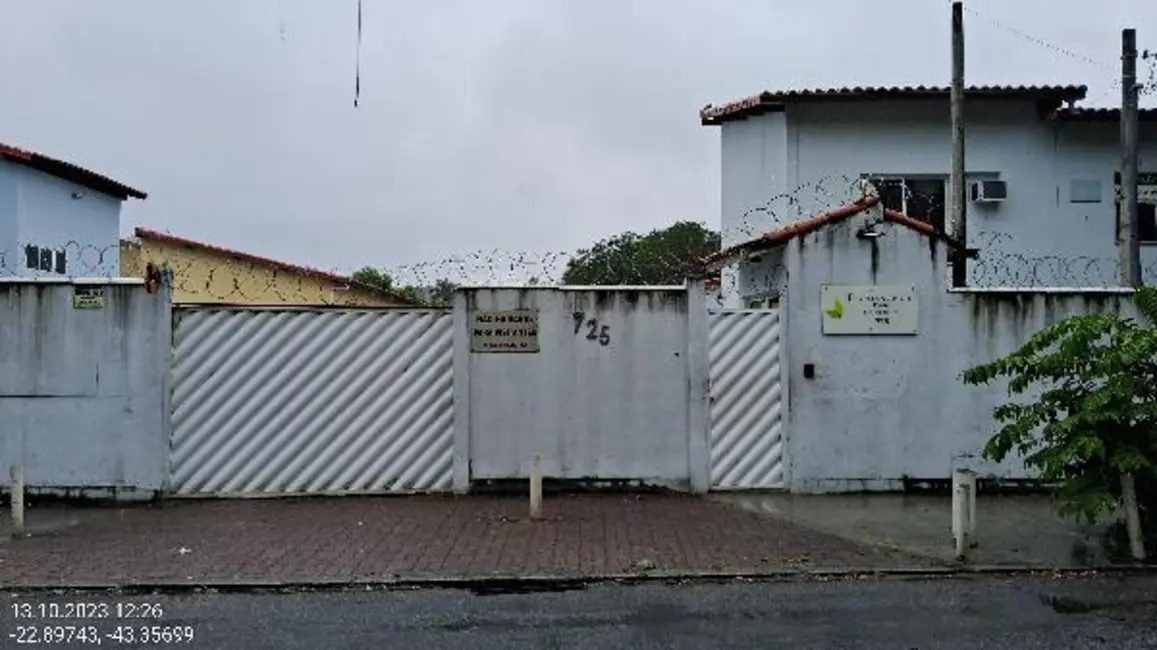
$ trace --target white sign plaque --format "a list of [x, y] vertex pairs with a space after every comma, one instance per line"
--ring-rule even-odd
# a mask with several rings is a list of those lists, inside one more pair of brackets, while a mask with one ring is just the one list
[[827, 335], [914, 335], [918, 332], [919, 319], [918, 300], [915, 287], [911, 285], [822, 285], [821, 290], [821, 304], [822, 334]]
[[471, 332], [471, 351], [477, 353], [539, 353], [538, 328], [538, 309], [520, 309], [502, 311], [476, 311], [472, 313]]

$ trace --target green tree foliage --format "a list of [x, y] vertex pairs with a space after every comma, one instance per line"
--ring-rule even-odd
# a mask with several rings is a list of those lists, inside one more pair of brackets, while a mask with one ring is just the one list
[[656, 229], [645, 235], [628, 232], [599, 241], [590, 248], [579, 251], [568, 263], [563, 275], [563, 283], [571, 285], [679, 285], [691, 273], [695, 271], [701, 258], [720, 249], [720, 235], [697, 222], [680, 221], [665, 229]]
[[448, 307], [452, 306], [455, 291], [458, 285], [444, 278], [437, 281], [433, 287], [427, 293], [428, 297], [428, 301], [431, 306]]
[[367, 266], [356, 271], [351, 275], [352, 279], [362, 284], [395, 293], [400, 297], [414, 304], [435, 307], [452, 307], [454, 293], [458, 285], [446, 279], [439, 279], [433, 287], [425, 288], [408, 285], [398, 286], [391, 275], [386, 271]]
[[422, 305], [426, 302], [419, 289], [412, 286], [396, 286], [393, 277], [386, 271], [367, 266], [356, 270], [351, 276], [356, 282], [385, 291], [391, 292], [410, 303]]
[[361, 284], [387, 291], [394, 291], [394, 281], [392, 276], [388, 272], [368, 266], [356, 270], [350, 278]]
[[1120, 504], [1120, 479], [1125, 473], [1135, 476], [1142, 523], [1151, 555], [1157, 542], [1157, 513], [1154, 509], [1157, 433], [1157, 289], [1146, 287], [1133, 294], [1142, 321], [1102, 312], [1071, 317], [1043, 328], [1011, 355], [970, 368], [962, 374], [966, 385], [984, 385], [1006, 378], [1010, 397], [1023, 399], [998, 406], [993, 412], [999, 429], [984, 447], [984, 458], [1000, 462], [1014, 452], [1024, 457], [1027, 466], [1038, 471], [1042, 481], [1057, 484], [1062, 512], [1092, 518], [1115, 510]]

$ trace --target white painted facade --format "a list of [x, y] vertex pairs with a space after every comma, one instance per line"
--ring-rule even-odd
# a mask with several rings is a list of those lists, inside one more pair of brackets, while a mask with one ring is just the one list
[[[996, 204], [969, 203], [969, 246], [979, 248], [982, 258], [970, 266], [970, 286], [1104, 286], [1115, 282], [1115, 172], [1120, 168], [1119, 127], [1114, 123], [1065, 122], [1039, 117], [1034, 100], [1002, 99], [970, 99], [967, 103], [966, 167], [970, 180], [995, 179], [1007, 181], [1008, 199]], [[862, 101], [789, 102], [782, 110], [721, 123], [721, 202], [723, 247], [733, 245], [790, 222], [824, 212], [848, 199], [850, 186], [865, 175], [946, 179], [952, 161], [947, 98]], [[721, 275], [728, 307], [739, 307], [768, 286], [764, 278], [741, 278], [734, 269]], [[1141, 172], [1157, 172], [1157, 123], [1142, 123]], [[1157, 276], [1157, 243], [1143, 243], [1142, 262], [1149, 280]], [[1074, 202], [1081, 192], [1092, 192], [1097, 202]]]
[[[963, 369], [1011, 352], [1044, 325], [1070, 315], [1092, 311], [1133, 311], [1127, 290], [1092, 289], [1081, 291], [989, 289], [949, 290], [948, 247], [903, 226], [888, 223], [871, 226], [883, 235], [873, 240], [857, 238], [856, 231], [881, 217], [876, 209], [793, 240], [764, 256], [765, 262], [739, 262], [747, 277], [771, 278], [784, 297], [781, 307], [786, 335], [785, 349], [766, 352], [784, 356], [784, 384], [789, 386], [786, 431], [786, 484], [792, 492], [890, 491], [902, 489], [906, 480], [945, 480], [956, 467], [978, 470], [984, 478], [1032, 479], [1019, 459], [999, 464], [982, 462], [981, 449], [995, 430], [992, 408], [1008, 399], [1003, 385], [968, 387], [959, 379]], [[916, 287], [918, 322], [915, 335], [835, 335], [823, 333], [823, 286], [832, 284]]]
[[44, 172], [0, 158], [0, 276], [40, 277], [44, 276], [113, 277], [119, 275], [119, 225], [122, 200]]

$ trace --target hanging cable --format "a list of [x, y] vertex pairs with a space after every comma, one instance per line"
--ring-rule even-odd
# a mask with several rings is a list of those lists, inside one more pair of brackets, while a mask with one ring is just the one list
[[280, 40], [284, 43], [286, 39], [287, 30], [285, 13], [286, 11], [284, 3], [284, 0], [279, 0], [278, 4], [279, 34]]
[[358, 107], [360, 96], [360, 59], [362, 32], [362, 0], [357, 0], [357, 32], [356, 43], [355, 66], [355, 87], [354, 108]]

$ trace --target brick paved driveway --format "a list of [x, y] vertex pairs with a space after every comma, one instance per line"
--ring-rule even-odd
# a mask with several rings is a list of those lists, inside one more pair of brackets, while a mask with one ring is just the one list
[[[419, 497], [171, 502], [163, 506], [90, 509], [63, 527], [18, 541], [0, 540], [0, 585], [207, 584], [290, 582], [297, 583], [498, 576], [590, 576], [657, 571], [725, 572], [802, 568], [932, 567], [933, 560], [858, 544], [783, 521], [690, 496], [547, 496], [545, 521], [527, 521], [525, 499], [490, 497]], [[51, 513], [33, 508], [29, 515], [31, 523]]]

